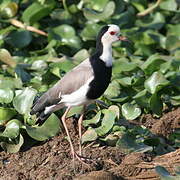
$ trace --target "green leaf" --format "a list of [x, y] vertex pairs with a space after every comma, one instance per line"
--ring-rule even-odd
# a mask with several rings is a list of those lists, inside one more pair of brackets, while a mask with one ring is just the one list
[[40, 4], [39, 2], [35, 2], [33, 3], [29, 6], [28, 7], [23, 13], [22, 16], [23, 21], [27, 23], [33, 24], [49, 14], [52, 10], [54, 8], [55, 4], [54, 0], [49, 0], [44, 4]]
[[14, 94], [12, 90], [8, 88], [4, 89], [0, 89], [0, 103], [3, 103], [1, 104], [6, 103], [6, 104], [9, 103], [13, 100]]
[[95, 128], [95, 130], [98, 135], [99, 136], [103, 136], [109, 132], [112, 128], [114, 124], [116, 117], [116, 112], [113, 111], [108, 109], [106, 109], [103, 111], [104, 115], [104, 116], [102, 120], [101, 126], [97, 128]]
[[64, 24], [59, 26], [58, 26], [52, 29], [52, 31], [49, 36], [50, 40], [53, 39], [60, 40], [62, 45], [66, 45], [71, 47], [75, 49], [80, 49], [81, 47], [81, 40], [77, 35], [76, 37], [76, 32], [74, 28], [73, 27], [69, 25]]
[[129, 103], [126, 103], [122, 105], [122, 114], [125, 118], [129, 120], [133, 120], [137, 118], [139, 115], [140, 117], [141, 111], [141, 109], [136, 106], [138, 105], [134, 105]]
[[101, 111], [99, 111], [92, 119], [88, 120], [83, 120], [83, 126], [87, 127], [88, 126], [93, 124], [97, 124], [100, 120], [101, 116]]
[[163, 0], [160, 4], [160, 8], [164, 10], [171, 11], [176, 11], [178, 6], [177, 2], [175, 1], [177, 0]]
[[143, 64], [141, 67], [144, 72], [148, 75], [150, 75], [155, 71], [159, 70], [160, 69], [160, 65], [166, 62], [166, 61], [161, 58], [158, 54], [154, 54], [148, 58]]
[[118, 62], [118, 60], [114, 62], [113, 73], [117, 73], [126, 72], [133, 71], [137, 66], [137, 64], [132, 62], [128, 62], [128, 59], [121, 58], [121, 60], [120, 58]]
[[30, 81], [31, 77], [31, 75], [24, 69], [27, 67], [22, 66], [25, 64], [18, 64], [15, 69], [15, 72], [20, 79], [21, 77], [21, 79], [23, 83], [28, 82]]
[[90, 128], [86, 131], [85, 132], [82, 136], [82, 144], [86, 142], [88, 142], [96, 140], [98, 137], [97, 133], [96, 133], [95, 129], [91, 128]]
[[120, 114], [120, 110], [118, 106], [116, 105], [111, 105], [108, 109], [114, 112], [114, 114], [115, 112], [117, 117], [119, 120]]
[[27, 46], [31, 43], [32, 39], [32, 35], [31, 32], [24, 30], [20, 30], [18, 31], [14, 31], [8, 35], [7, 40], [6, 38], [6, 42], [16, 48], [22, 48]]
[[90, 23], [92, 24], [87, 24], [82, 31], [80, 35], [81, 35], [81, 36], [84, 41], [91, 40], [95, 40], [97, 35], [97, 33], [100, 29], [101, 26], [95, 23]]
[[108, 2], [108, 0], [91, 0], [89, 1], [93, 9], [97, 11], [102, 11], [104, 7], [105, 7]]
[[24, 142], [24, 139], [22, 135], [20, 134], [18, 142], [18, 144], [12, 144], [5, 142], [1, 142], [1, 145], [4, 150], [9, 153], [15, 153], [19, 151]]
[[118, 81], [121, 85], [126, 87], [131, 85], [132, 83], [132, 81], [133, 77], [122, 77], [124, 78], [119, 78]]
[[10, 121], [6, 124], [6, 127], [4, 131], [2, 132], [4, 133], [0, 133], [0, 136], [4, 137], [8, 137], [9, 138], [14, 139], [19, 135], [21, 123], [19, 120], [14, 119]]
[[52, 115], [44, 122], [42, 126], [38, 127], [33, 127], [26, 125], [26, 128], [28, 135], [34, 139], [39, 141], [43, 141], [52, 137], [56, 135], [60, 130], [60, 124], [61, 126], [59, 118], [54, 114], [50, 114]]
[[113, 80], [108, 87], [104, 94], [104, 95], [108, 100], [116, 102], [121, 102], [125, 101], [128, 97], [128, 96], [125, 92], [121, 92], [120, 85], [117, 80], [119, 80], [117, 79], [115, 80]]
[[170, 99], [171, 103], [172, 104], [175, 106], [176, 106], [180, 105], [180, 95], [176, 95], [178, 96], [171, 96], [171, 101]]
[[13, 117], [18, 113], [12, 108], [10, 108], [0, 107], [0, 125], [3, 125]]
[[34, 61], [31, 67], [31, 69], [35, 70], [39, 70], [43, 71], [44, 70], [48, 67], [47, 63], [43, 60], [37, 60], [35, 61]]
[[4, 49], [0, 49], [0, 61], [1, 61], [6, 64], [10, 65], [11, 67], [15, 67], [16, 65], [16, 63], [13, 59], [11, 55], [8, 50]]
[[80, 50], [73, 56], [73, 60], [75, 60], [75, 63], [79, 63], [78, 64], [84, 60], [89, 57], [89, 54], [87, 50], [86, 49], [82, 49]]
[[161, 99], [159, 95], [156, 93], [152, 95], [150, 99], [150, 107], [153, 112], [154, 113], [159, 116], [162, 115], [163, 104]]
[[14, 2], [9, 2], [5, 1], [1, 4], [0, 9], [0, 17], [5, 18], [11, 18], [16, 15], [16, 14], [18, 10], [18, 5]]
[[90, 9], [83, 9], [84, 15], [87, 19], [93, 21], [93, 22], [97, 22], [101, 20], [102, 21], [108, 18], [114, 13], [115, 7], [115, 3], [113, 1], [109, 1], [108, 4], [107, 4], [102, 12], [96, 12]]
[[76, 107], [72, 107], [68, 113], [66, 117], [67, 117], [67, 118], [77, 114], [81, 114], [83, 112], [83, 108], [85, 107], [82, 106], [74, 106]]
[[18, 88], [22, 88], [22, 82], [19, 78], [15, 79], [17, 78], [2, 77], [0, 77], [0, 78], [0, 88], [4, 89], [7, 88], [13, 89]]
[[[156, 166], [155, 169], [158, 174], [163, 177], [168, 177], [172, 177], [168, 171], [162, 166]], [[172, 178], [170, 178], [170, 179], [171, 179]], [[167, 180], [168, 180], [168, 179], [167, 178]]]
[[180, 37], [178, 36], [173, 35], [169, 35], [166, 40], [166, 49], [170, 50], [168, 51], [173, 51], [179, 48], [180, 44]]
[[136, 94], [133, 98], [134, 100], [135, 98], [136, 103], [142, 107], [144, 107], [148, 108], [149, 106], [150, 96], [151, 98], [150, 93], [148, 93], [146, 89], [145, 89], [141, 91]]
[[37, 92], [35, 89], [29, 87], [25, 87], [27, 88], [23, 89], [21, 93], [16, 96], [13, 100], [13, 105], [16, 110], [21, 114], [28, 114], [30, 111], [30, 109], [33, 103], [34, 98]]
[[159, 12], [154, 13], [156, 14], [152, 14], [151, 19], [150, 17], [146, 23], [146, 21], [144, 22], [140, 20], [137, 20], [136, 22], [138, 26], [146, 28], [155, 29], [157, 30], [162, 28], [165, 22], [165, 17]]
[[134, 136], [134, 134], [129, 133], [125, 133], [125, 135], [124, 133], [117, 142], [116, 145], [117, 147], [122, 148], [120, 149], [126, 153], [135, 152], [144, 152], [151, 151], [152, 149], [152, 147], [150, 146], [145, 145], [143, 142], [137, 142], [136, 140], [136, 136]]
[[145, 81], [144, 85], [147, 90], [152, 94], [156, 93], [157, 92], [168, 85], [169, 85], [169, 81], [165, 79], [167, 78], [163, 77], [165, 76], [159, 72], [155, 72]]

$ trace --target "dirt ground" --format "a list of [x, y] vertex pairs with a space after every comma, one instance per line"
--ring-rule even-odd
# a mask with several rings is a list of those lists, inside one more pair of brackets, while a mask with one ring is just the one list
[[[31, 148], [22, 150], [21, 152], [13, 154], [8, 154], [3, 151], [0, 154], [0, 180], [69, 180], [73, 179], [80, 180], [116, 180], [127, 179], [138, 180], [145, 179], [154, 180], [159, 178], [154, 169], [155, 164], [163, 164], [166, 168], [166, 164], [168, 164], [168, 168], [172, 173], [175, 171], [171, 168], [169, 163], [180, 164], [180, 150], [157, 157], [146, 153], [133, 153], [126, 155], [119, 149], [116, 147], [108, 147], [104, 146], [100, 147], [96, 147], [88, 146], [84, 147], [83, 152], [89, 157], [97, 161], [97, 164], [91, 163], [89, 168], [77, 162], [74, 169], [70, 152], [69, 144], [65, 138], [64, 134], [60, 133], [59, 135], [47, 141], [37, 145], [33, 145]], [[150, 115], [146, 115], [140, 119], [142, 121], [136, 121], [136, 125], [142, 124], [150, 129], [155, 134], [164, 138], [166, 137], [177, 128], [180, 128], [180, 108], [176, 109], [166, 113], [159, 119], [154, 118]], [[77, 144], [78, 134], [72, 119], [68, 121], [68, 126], [71, 130], [71, 134], [74, 144]], [[75, 149], [79, 149], [77, 145]]]

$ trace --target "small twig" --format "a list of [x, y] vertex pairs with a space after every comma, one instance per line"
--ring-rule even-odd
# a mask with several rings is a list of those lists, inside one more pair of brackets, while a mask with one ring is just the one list
[[154, 9], [158, 7], [161, 2], [161, 0], [157, 0], [157, 2], [152, 6], [142, 12], [138, 13], [137, 16], [139, 17], [144, 16], [148, 14], [154, 10]]
[[25, 25], [21, 22], [15, 19], [11, 19], [10, 22], [11, 24], [17, 27], [25, 29], [29, 31], [34, 32], [41, 35], [45, 36], [49, 36], [48, 35], [47, 33], [32, 26], [27, 26]]

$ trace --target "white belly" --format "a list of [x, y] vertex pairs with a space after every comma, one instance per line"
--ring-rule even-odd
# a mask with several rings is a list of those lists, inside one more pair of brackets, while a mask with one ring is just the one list
[[61, 98], [62, 98], [60, 103], [64, 103], [66, 107], [67, 106], [71, 106], [69, 107], [83, 105], [91, 103], [89, 102], [91, 101], [87, 99], [86, 95], [89, 89], [89, 83], [92, 81], [93, 77], [89, 79], [86, 84], [85, 84], [79, 88], [79, 89], [72, 93], [67, 95], [62, 95]]

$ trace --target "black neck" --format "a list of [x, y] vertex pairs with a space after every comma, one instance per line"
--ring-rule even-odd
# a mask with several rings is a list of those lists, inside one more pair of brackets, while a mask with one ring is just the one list
[[106, 33], [109, 27], [110, 26], [104, 26], [99, 33], [96, 39], [96, 51], [95, 52], [96, 56], [100, 57], [102, 55], [103, 51], [103, 45], [101, 41], [101, 39], [104, 34], [105, 33]]

